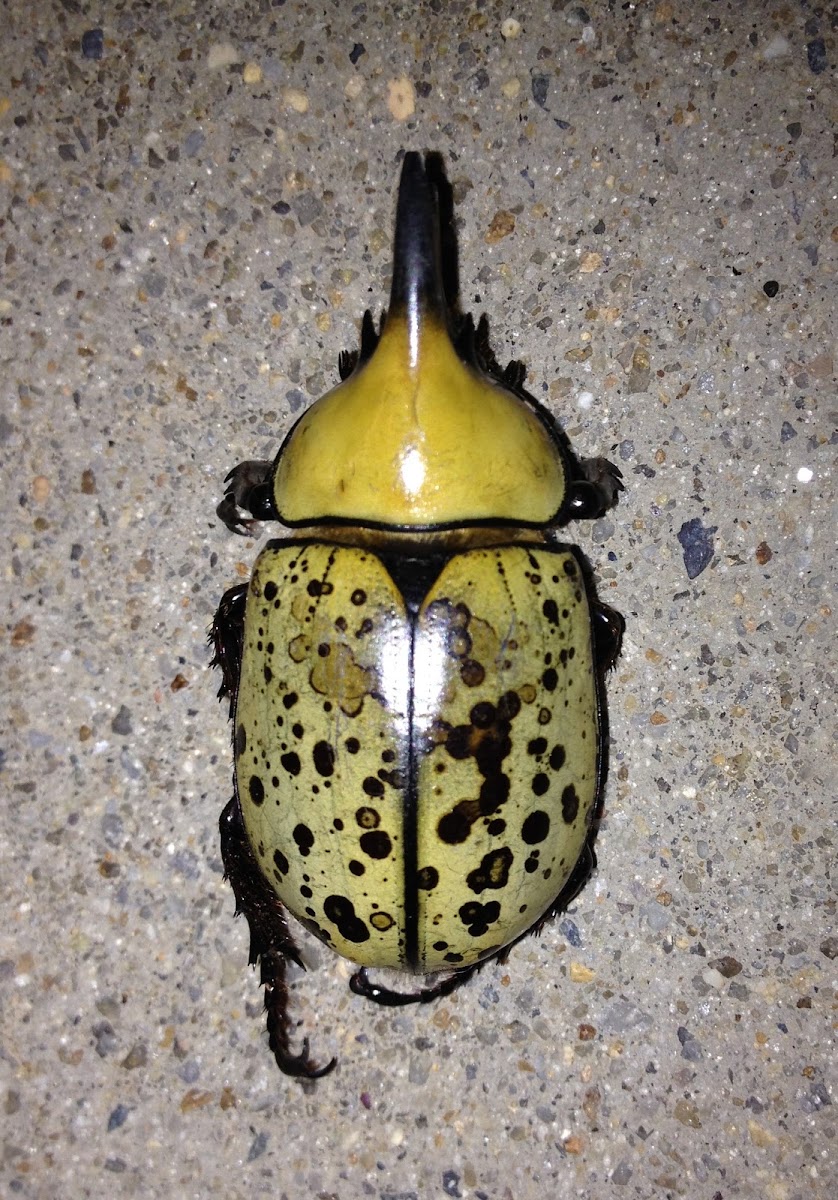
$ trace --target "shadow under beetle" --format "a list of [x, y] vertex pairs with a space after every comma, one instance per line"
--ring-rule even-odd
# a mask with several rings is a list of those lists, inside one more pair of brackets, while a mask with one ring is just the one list
[[[259, 554], [249, 583], [230, 588], [223, 597], [209, 635], [233, 722], [236, 791], [220, 820], [223, 866], [251, 932], [250, 963], [260, 962], [271, 1050], [284, 1073], [312, 1078], [332, 1070], [311, 1059], [307, 1037], [293, 1053], [284, 964], [299, 961], [288, 914], [358, 967], [352, 990], [382, 1004], [428, 1001], [447, 993], [571, 901], [592, 872], [594, 825], [605, 777], [604, 675], [618, 657], [624, 619], [598, 600], [580, 550], [558, 541], [555, 532], [574, 518], [597, 518], [617, 501], [620, 471], [604, 459], [578, 460], [554, 417], [523, 388], [524, 368], [514, 361], [501, 371], [489, 347], [487, 322], [460, 313], [451, 190], [438, 155], [405, 154], [398, 194], [392, 286], [388, 310], [377, 331], [369, 311], [363, 318], [359, 351], [339, 356], [340, 384], [310, 407], [289, 431], [274, 462], [245, 462], [232, 470], [217, 514], [233, 532], [250, 531], [253, 519], [279, 521], [285, 531]], [[419, 990], [398, 992], [368, 979], [367, 968], [393, 968], [434, 979]]]

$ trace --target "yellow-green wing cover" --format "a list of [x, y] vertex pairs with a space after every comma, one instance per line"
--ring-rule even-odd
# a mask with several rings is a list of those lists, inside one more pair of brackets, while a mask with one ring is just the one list
[[410, 633], [402, 597], [379, 559], [364, 549], [326, 544], [274, 542], [265, 549], [257, 561], [247, 599], [242, 668], [235, 722], [237, 786], [247, 832], [260, 866], [288, 909], [343, 956], [368, 965], [400, 966], [404, 958], [404, 885], [403, 862]]
[[471, 963], [500, 948], [530, 927], [554, 903], [583, 849], [597, 792], [598, 706], [588, 599], [579, 562], [570, 550], [508, 546], [465, 552], [449, 560], [423, 603], [416, 637], [414, 734], [418, 751], [417, 870], [418, 885], [417, 958], [425, 971]]

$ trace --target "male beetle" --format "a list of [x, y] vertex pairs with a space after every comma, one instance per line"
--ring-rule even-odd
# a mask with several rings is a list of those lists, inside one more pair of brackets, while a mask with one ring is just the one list
[[[603, 676], [619, 654], [623, 618], [597, 600], [581, 552], [557, 540], [555, 531], [573, 518], [596, 518], [617, 501], [621, 473], [606, 460], [579, 461], [554, 417], [524, 390], [521, 363], [500, 370], [490, 349], [485, 317], [477, 326], [459, 311], [451, 191], [438, 155], [404, 157], [398, 196], [392, 286], [388, 310], [377, 331], [369, 311], [363, 319], [359, 352], [340, 355], [340, 384], [310, 407], [289, 431], [274, 462], [244, 462], [231, 472], [218, 514], [232, 531], [249, 530], [252, 518], [278, 521], [286, 531], [261, 551], [250, 581], [224, 593], [210, 636], [234, 724], [235, 794], [221, 817], [222, 857], [238, 906], [251, 927], [250, 962], [261, 962], [270, 1045], [281, 1070], [313, 1078], [333, 1068], [312, 1061], [307, 1040], [292, 1053], [284, 963], [299, 960], [287, 913], [360, 968], [351, 979], [353, 991], [384, 1004], [426, 1001], [447, 993], [570, 901], [591, 873], [594, 820], [605, 776]], [[420, 990], [398, 992], [368, 979], [370, 966], [435, 976]]]

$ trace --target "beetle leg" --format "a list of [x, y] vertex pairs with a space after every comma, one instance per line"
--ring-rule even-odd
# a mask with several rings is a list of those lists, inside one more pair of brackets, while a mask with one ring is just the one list
[[232, 532], [245, 535], [252, 531], [253, 523], [245, 514], [258, 520], [276, 519], [277, 515], [274, 507], [270, 484], [273, 462], [260, 460], [250, 460], [239, 464], [230, 471], [225, 479], [225, 496], [216, 509], [217, 515]]
[[622, 473], [618, 467], [603, 457], [578, 460], [582, 476], [570, 484], [570, 512], [574, 518], [595, 519], [600, 517], [617, 503], [620, 492], [624, 490], [622, 479]]
[[260, 983], [264, 986], [269, 1044], [280, 1070], [291, 1076], [313, 1079], [329, 1073], [337, 1063], [334, 1057], [324, 1066], [319, 1066], [309, 1057], [309, 1039], [304, 1037], [301, 1051], [295, 1055], [290, 1048], [291, 1022], [288, 1011], [288, 992], [285, 980], [285, 966], [289, 959], [303, 966], [299, 953], [289, 929], [286, 911], [259, 869], [246, 835], [238, 798], [234, 796], [222, 814], [220, 822], [222, 858], [226, 877], [232, 886], [236, 902], [236, 915], [244, 913], [250, 929], [249, 964], [260, 963], [261, 972]]
[[354, 993], [382, 1005], [391, 1006], [402, 1006], [415, 1003], [427, 1003], [451, 993], [467, 981], [482, 964], [476, 963], [470, 966], [454, 972], [433, 985], [413, 992], [397, 992], [381, 985], [376, 984], [369, 979], [366, 968], [362, 968], [351, 976], [349, 986]]
[[240, 677], [244, 636], [244, 617], [248, 584], [241, 584], [228, 589], [223, 595], [208, 635], [208, 641], [213, 650], [210, 667], [221, 667], [222, 680], [218, 693], [219, 700], [228, 697], [230, 701], [230, 718], [234, 715]]
[[574, 869], [559, 897], [537, 921], [517, 939], [497, 953], [477, 963], [452, 973], [430, 987], [407, 993], [397, 992], [369, 980], [366, 968], [362, 968], [350, 978], [350, 989], [356, 994], [382, 1005], [391, 1006], [402, 1006], [414, 1003], [427, 1003], [450, 994], [469, 980], [486, 962], [495, 961], [501, 964], [505, 963], [511, 949], [526, 937], [539, 934], [546, 923], [568, 907], [586, 884], [596, 865], [595, 855], [590, 844], [586, 844]]
[[591, 609], [594, 637], [594, 650], [598, 668], [603, 675], [614, 666], [620, 653], [622, 639], [625, 628], [625, 621], [621, 614], [609, 606], [597, 601], [592, 603]]

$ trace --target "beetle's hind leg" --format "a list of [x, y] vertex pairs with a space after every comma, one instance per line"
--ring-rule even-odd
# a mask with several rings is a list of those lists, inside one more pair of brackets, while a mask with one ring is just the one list
[[412, 992], [397, 992], [371, 981], [367, 974], [366, 968], [362, 968], [350, 978], [350, 989], [355, 993], [379, 1004], [389, 1006], [403, 1006], [415, 1003], [426, 1003], [450, 994], [469, 980], [482, 963], [477, 963], [452, 973], [430, 987], [422, 988]]
[[544, 925], [555, 916], [565, 910], [586, 884], [596, 865], [596, 861], [592, 846], [587, 843], [570, 877], [556, 900], [536, 922], [513, 942], [486, 958], [469, 966], [453, 972], [432, 986], [405, 993], [394, 991], [370, 980], [364, 967], [350, 978], [350, 989], [355, 993], [385, 1006], [401, 1006], [414, 1003], [426, 1003], [450, 994], [465, 983], [488, 962], [505, 963], [512, 948], [525, 938], [540, 933]]
[[464, 984], [488, 962], [505, 963], [512, 948], [525, 938], [539, 934], [546, 923], [568, 907], [586, 884], [596, 866], [595, 854], [589, 840], [584, 847], [575, 867], [557, 899], [537, 921], [514, 941], [500, 950], [469, 966], [454, 971], [433, 985], [410, 992], [398, 992], [369, 980], [366, 968], [362, 968], [350, 978], [349, 988], [356, 994], [385, 1006], [402, 1006], [415, 1003], [427, 1003], [450, 994]]
[[329, 1073], [337, 1063], [334, 1058], [324, 1066], [319, 1066], [310, 1058], [308, 1037], [304, 1038], [300, 1054], [291, 1053], [290, 1045], [291, 1021], [288, 1010], [288, 991], [284, 976], [288, 959], [303, 967], [299, 953], [289, 929], [286, 911], [259, 869], [247, 838], [238, 799], [235, 795], [223, 812], [220, 820], [221, 850], [226, 876], [233, 888], [237, 914], [244, 913], [250, 929], [250, 964], [260, 963], [261, 983], [264, 987], [269, 1044], [280, 1070], [292, 1076], [314, 1079]]
[[216, 514], [232, 532], [245, 535], [251, 532], [254, 520], [271, 520], [277, 518], [271, 487], [272, 462], [261, 460], [249, 460], [239, 464], [230, 471], [225, 479], [225, 495], [216, 509]]

